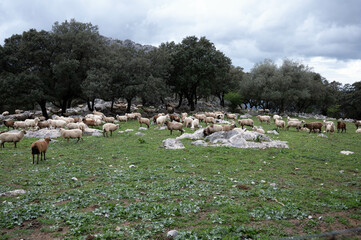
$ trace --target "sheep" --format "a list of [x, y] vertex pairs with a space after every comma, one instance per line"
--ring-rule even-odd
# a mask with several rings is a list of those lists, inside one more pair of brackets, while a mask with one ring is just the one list
[[192, 129], [199, 128], [199, 119], [193, 119], [192, 122], [192, 126], [191, 127]]
[[34, 119], [27, 119], [25, 120], [25, 124], [27, 128], [31, 128], [30, 127], [34, 129], [36, 126], [37, 128], [38, 122], [41, 120], [37, 117]]
[[220, 112], [216, 112], [215, 115], [216, 113], [216, 117], [215, 118], [217, 119], [224, 120], [224, 114]]
[[89, 119], [85, 118], [84, 120], [83, 118], [83, 123], [87, 125], [88, 126], [96, 126], [95, 120], [93, 119]]
[[24, 128], [25, 130], [26, 126], [25, 121], [16, 121], [14, 122], [14, 126], [16, 129], [20, 128]]
[[277, 120], [282, 120], [282, 117], [278, 115], [273, 115], [273, 119], [275, 123], [276, 121]]
[[332, 134], [334, 132], [335, 128], [334, 123], [332, 122], [328, 122], [327, 124], [326, 122], [325, 129], [326, 133], [328, 133]]
[[337, 130], [338, 134], [341, 128], [341, 134], [344, 130], [346, 133], [346, 123], [340, 120], [338, 120], [337, 123]]
[[142, 124], [146, 124], [148, 129], [150, 125], [150, 119], [146, 118], [138, 117], [138, 121], [140, 125], [141, 128]]
[[288, 121], [299, 121], [299, 119], [295, 118], [290, 118], [288, 115], [287, 120]]
[[55, 118], [53, 119], [58, 120], [62, 120], [66, 122], [67, 123], [73, 123], [74, 121], [74, 119], [72, 118], [59, 116], [55, 116]]
[[83, 122], [79, 122], [81, 123], [69, 123], [65, 126], [69, 129], [79, 129], [83, 131], [84, 133], [86, 126]]
[[242, 127], [243, 130], [243, 126], [248, 126], [253, 127], [254, 125], [254, 123], [252, 119], [242, 119], [238, 120], [239, 125]]
[[184, 133], [184, 130], [181, 128], [183, 128], [183, 124], [178, 122], [170, 122], [166, 120], [165, 123], [168, 129], [169, 131], [170, 129], [170, 135], [172, 135], [172, 131], [175, 130], [177, 130], [181, 132], [182, 133]]
[[356, 129], [356, 133], [361, 133], [361, 129]]
[[309, 133], [313, 132], [312, 131], [316, 133], [316, 130], [319, 130], [317, 131], [322, 132], [322, 124], [323, 126], [322, 122], [313, 122], [309, 123], [305, 123], [303, 127], [305, 127], [311, 130], [310, 131]]
[[212, 117], [205, 117], [204, 119], [204, 123], [208, 124], [209, 123], [215, 124], [215, 119]]
[[4, 116], [5, 116], [9, 115], [9, 111], [5, 111], [1, 114]]
[[360, 125], [361, 127], [361, 120], [354, 120], [354, 123], [356, 127], [357, 130]]
[[269, 125], [270, 121], [270, 116], [262, 115], [258, 115], [257, 117], [261, 123], [263, 122], [267, 122]]
[[109, 123], [114, 123], [115, 119], [114, 117], [103, 117], [104, 122]]
[[277, 128], [281, 128], [284, 129], [285, 127], [285, 121], [281, 120], [275, 119], [275, 123]]
[[298, 121], [288, 121], [287, 125], [286, 130], [289, 130], [290, 127], [295, 127], [297, 130], [298, 132], [301, 128], [301, 124], [305, 123], [305, 122], [304, 120], [300, 121], [296, 120]]
[[39, 162], [39, 153], [41, 156], [41, 160], [40, 158], [41, 162], [44, 154], [44, 162], [46, 159], [46, 152], [48, 148], [49, 144], [50, 140], [51, 141], [50, 137], [45, 137], [45, 139], [44, 140], [40, 140], [36, 141], [31, 144], [31, 152], [33, 156], [33, 163], [34, 165], [34, 161], [35, 153], [37, 156], [37, 165]]
[[193, 116], [201, 121], [203, 121], [206, 117], [206, 115], [204, 114], [196, 114]]
[[106, 117], [105, 116], [102, 112], [99, 112], [95, 110], [93, 110], [93, 115], [97, 115], [102, 117]]
[[66, 126], [67, 122], [63, 120], [56, 120], [48, 119], [49, 124], [54, 128], [64, 128]]
[[68, 143], [69, 141], [69, 139], [72, 138], [78, 138], [77, 142], [79, 142], [80, 138], [83, 142], [84, 141], [82, 137], [82, 133], [83, 133], [80, 129], [76, 129], [66, 130], [64, 128], [60, 128], [60, 132], [61, 136], [65, 138], [65, 140], [66, 138]]
[[211, 117], [216, 118], [217, 116], [217, 114], [212, 112], [205, 112], [206, 117]]
[[222, 130], [225, 131], [231, 131], [232, 130], [237, 126], [234, 124], [230, 125], [222, 125]]
[[4, 148], [4, 143], [7, 142], [14, 142], [14, 146], [16, 149], [16, 145], [18, 141], [19, 142], [24, 138], [24, 134], [26, 134], [26, 131], [24, 130], [21, 131], [16, 133], [10, 133], [8, 132], [0, 134], [0, 140], [2, 148]]
[[265, 132], [263, 128], [262, 127], [258, 127], [254, 126], [252, 129], [257, 132], [260, 133], [265, 134]]
[[237, 115], [235, 114], [231, 114], [227, 113], [226, 115], [227, 119], [232, 119], [237, 120]]
[[20, 114], [24, 112], [24, 110], [22, 110], [16, 109], [15, 112], [15, 114]]
[[120, 122], [127, 122], [127, 118], [128, 120], [127, 116], [123, 115], [125, 116], [122, 116], [116, 115], [117, 120]]
[[141, 117], [141, 114], [139, 113], [128, 113], [124, 114], [126, 115], [128, 119], [133, 119], [133, 120], [137, 118], [137, 116]]
[[80, 116], [81, 117], [72, 117], [72, 118], [74, 121], [74, 123], [78, 123], [83, 121], [81, 120], [84, 119]]
[[168, 115], [164, 116], [159, 116], [156, 120], [157, 124], [159, 128], [164, 125], [164, 124], [168, 118]]
[[203, 131], [204, 135], [207, 136], [211, 134], [216, 132], [223, 131], [223, 126], [221, 125], [214, 124], [207, 126]]
[[187, 117], [183, 120], [184, 124], [184, 125], [186, 128], [190, 128], [192, 126], [193, 120], [192, 118], [188, 117]]
[[186, 120], [185, 119], [188, 115], [188, 113], [181, 113], [182, 121]]
[[170, 121], [175, 121], [180, 122], [181, 120], [179, 116], [175, 114], [171, 114], [169, 115]]
[[110, 132], [111, 133], [111, 137], [112, 136], [112, 132], [117, 130], [120, 127], [118, 126], [120, 125], [111, 123], [108, 123], [104, 124], [102, 128], [103, 130], [103, 135], [105, 138], [105, 133], [108, 138], [108, 132]]
[[8, 131], [11, 126], [14, 130], [15, 127], [14, 126], [15, 121], [13, 120], [6, 120], [5, 119], [4, 124], [8, 129]]
[[48, 121], [40, 121], [42, 122], [38, 122], [38, 125], [39, 129], [48, 128], [49, 128], [50, 125]]

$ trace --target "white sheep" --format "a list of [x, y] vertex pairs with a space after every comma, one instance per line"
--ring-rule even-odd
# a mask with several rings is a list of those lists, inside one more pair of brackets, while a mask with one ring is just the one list
[[182, 121], [183, 123], [185, 119], [186, 117], [187, 119], [188, 113], [181, 113]]
[[159, 128], [164, 125], [166, 121], [168, 118], [168, 114], [164, 116], [159, 116], [156, 121]]
[[137, 117], [138, 119], [138, 121], [140, 125], [141, 128], [143, 123], [144, 124], [147, 125], [148, 129], [150, 125], [150, 119], [147, 118]]
[[118, 126], [120, 125], [111, 123], [107, 123], [105, 124], [104, 124], [102, 128], [103, 130], [103, 135], [105, 138], [105, 134], [108, 138], [108, 132], [110, 132], [112, 137], [112, 132], [117, 130], [120, 127]]
[[16, 109], [15, 112], [15, 114], [20, 114], [24, 112], [24, 110], [22, 110]]
[[243, 130], [243, 126], [248, 126], [253, 127], [254, 125], [254, 121], [251, 119], [242, 119], [238, 120], [239, 125], [242, 127]]
[[277, 128], [281, 128], [284, 129], [285, 127], [285, 121], [277, 119], [275, 119], [275, 123]]
[[192, 126], [193, 119], [189, 117], [185, 117], [183, 120], [184, 124], [184, 127], [189, 128]]
[[104, 122], [109, 123], [114, 123], [115, 119], [114, 117], [103, 117]]
[[37, 127], [38, 123], [40, 120], [37, 116], [35, 119], [27, 119], [25, 120], [25, 124], [27, 128], [31, 128], [33, 129]]
[[199, 119], [193, 119], [192, 122], [192, 126], [191, 127], [192, 129], [199, 128]]
[[223, 126], [221, 125], [214, 124], [207, 126], [203, 131], [204, 135], [207, 136], [211, 134], [216, 132], [223, 131]]
[[237, 115], [235, 114], [231, 114], [227, 113], [226, 115], [227, 119], [232, 119], [237, 120]]
[[64, 128], [66, 126], [67, 122], [63, 120], [56, 120], [48, 119], [49, 124], [54, 128]]
[[14, 122], [14, 126], [16, 129], [20, 128], [24, 128], [25, 130], [26, 126], [25, 121], [16, 121]]
[[290, 118], [288, 115], [287, 120], [288, 121], [299, 121], [299, 119], [295, 118]]
[[264, 129], [260, 126], [261, 127], [254, 126], [252, 129], [257, 132], [260, 133], [265, 134], [265, 133]]
[[357, 133], [361, 133], [361, 129], [357, 129], [356, 132]]
[[298, 132], [299, 130], [300, 129], [302, 124], [306, 122], [304, 120], [300, 121], [296, 120], [298, 121], [288, 121], [286, 129], [289, 130], [290, 127], [295, 127], [297, 130]]
[[65, 126], [69, 129], [79, 129], [83, 131], [84, 133], [86, 126], [83, 122], [79, 122], [77, 123], [69, 123]]
[[117, 120], [120, 122], [127, 122], [128, 117], [124, 115], [122, 116], [116, 115]]
[[62, 120], [66, 122], [67, 123], [73, 123], [75, 120], [72, 118], [59, 116], [55, 116], [54, 119], [57, 120]]
[[205, 117], [204, 119], [204, 123], [208, 124], [209, 123], [215, 124], [215, 119], [212, 117]]
[[65, 140], [66, 138], [68, 143], [69, 141], [69, 139], [72, 138], [78, 138], [77, 142], [79, 142], [80, 138], [83, 142], [84, 141], [82, 137], [82, 133], [83, 133], [80, 129], [76, 129], [66, 130], [62, 128], [61, 127], [60, 132], [61, 136], [65, 138]]
[[263, 122], [267, 122], [269, 125], [270, 121], [270, 116], [264, 115], [258, 115], [257, 117], [261, 123]]
[[10, 133], [8, 132], [0, 134], [0, 139], [1, 145], [4, 149], [4, 143], [7, 142], [14, 142], [14, 146], [16, 149], [16, 145], [18, 141], [19, 142], [24, 138], [24, 134], [26, 134], [26, 131], [24, 130], [21, 131], [16, 133]]
[[324, 121], [325, 123], [325, 129], [326, 133], [328, 133], [332, 134], [334, 132], [335, 128], [335, 127], [334, 123], [330, 121], [328, 122]]
[[196, 114], [193, 116], [201, 121], [203, 121], [206, 117], [206, 115], [204, 114]]
[[282, 117], [278, 115], [273, 115], [273, 119], [275, 123], [276, 120], [282, 120]]

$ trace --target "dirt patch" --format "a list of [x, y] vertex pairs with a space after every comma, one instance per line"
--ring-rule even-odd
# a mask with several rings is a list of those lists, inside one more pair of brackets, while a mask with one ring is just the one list
[[101, 206], [97, 205], [90, 205], [89, 207], [85, 208], [82, 209], [83, 212], [89, 212], [93, 211]]

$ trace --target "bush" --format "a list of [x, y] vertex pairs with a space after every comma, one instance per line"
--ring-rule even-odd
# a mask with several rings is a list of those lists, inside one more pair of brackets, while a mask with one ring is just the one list
[[229, 102], [229, 107], [232, 112], [234, 112], [238, 106], [242, 103], [242, 96], [237, 92], [230, 92], [226, 94], [224, 98]]

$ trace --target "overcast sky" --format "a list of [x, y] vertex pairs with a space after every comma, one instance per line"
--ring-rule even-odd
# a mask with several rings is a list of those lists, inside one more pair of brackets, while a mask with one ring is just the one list
[[205, 37], [215, 44], [216, 48], [232, 59], [232, 65], [243, 67], [246, 71], [250, 71], [254, 64], [268, 58], [279, 64], [286, 58], [304, 63], [330, 81], [338, 81], [344, 84], [361, 81], [361, 0], [250, 0], [151, 0], [134, 0], [128, 1], [116, 0], [0, 0], [0, 44], [4, 45], [4, 39], [31, 29], [50, 31], [55, 21], [62, 22], [74, 18], [80, 22], [89, 22], [99, 27], [99, 31], [102, 35], [122, 40], [129, 39], [138, 43], [157, 46], [163, 42], [175, 41], [177, 43], [187, 36]]

